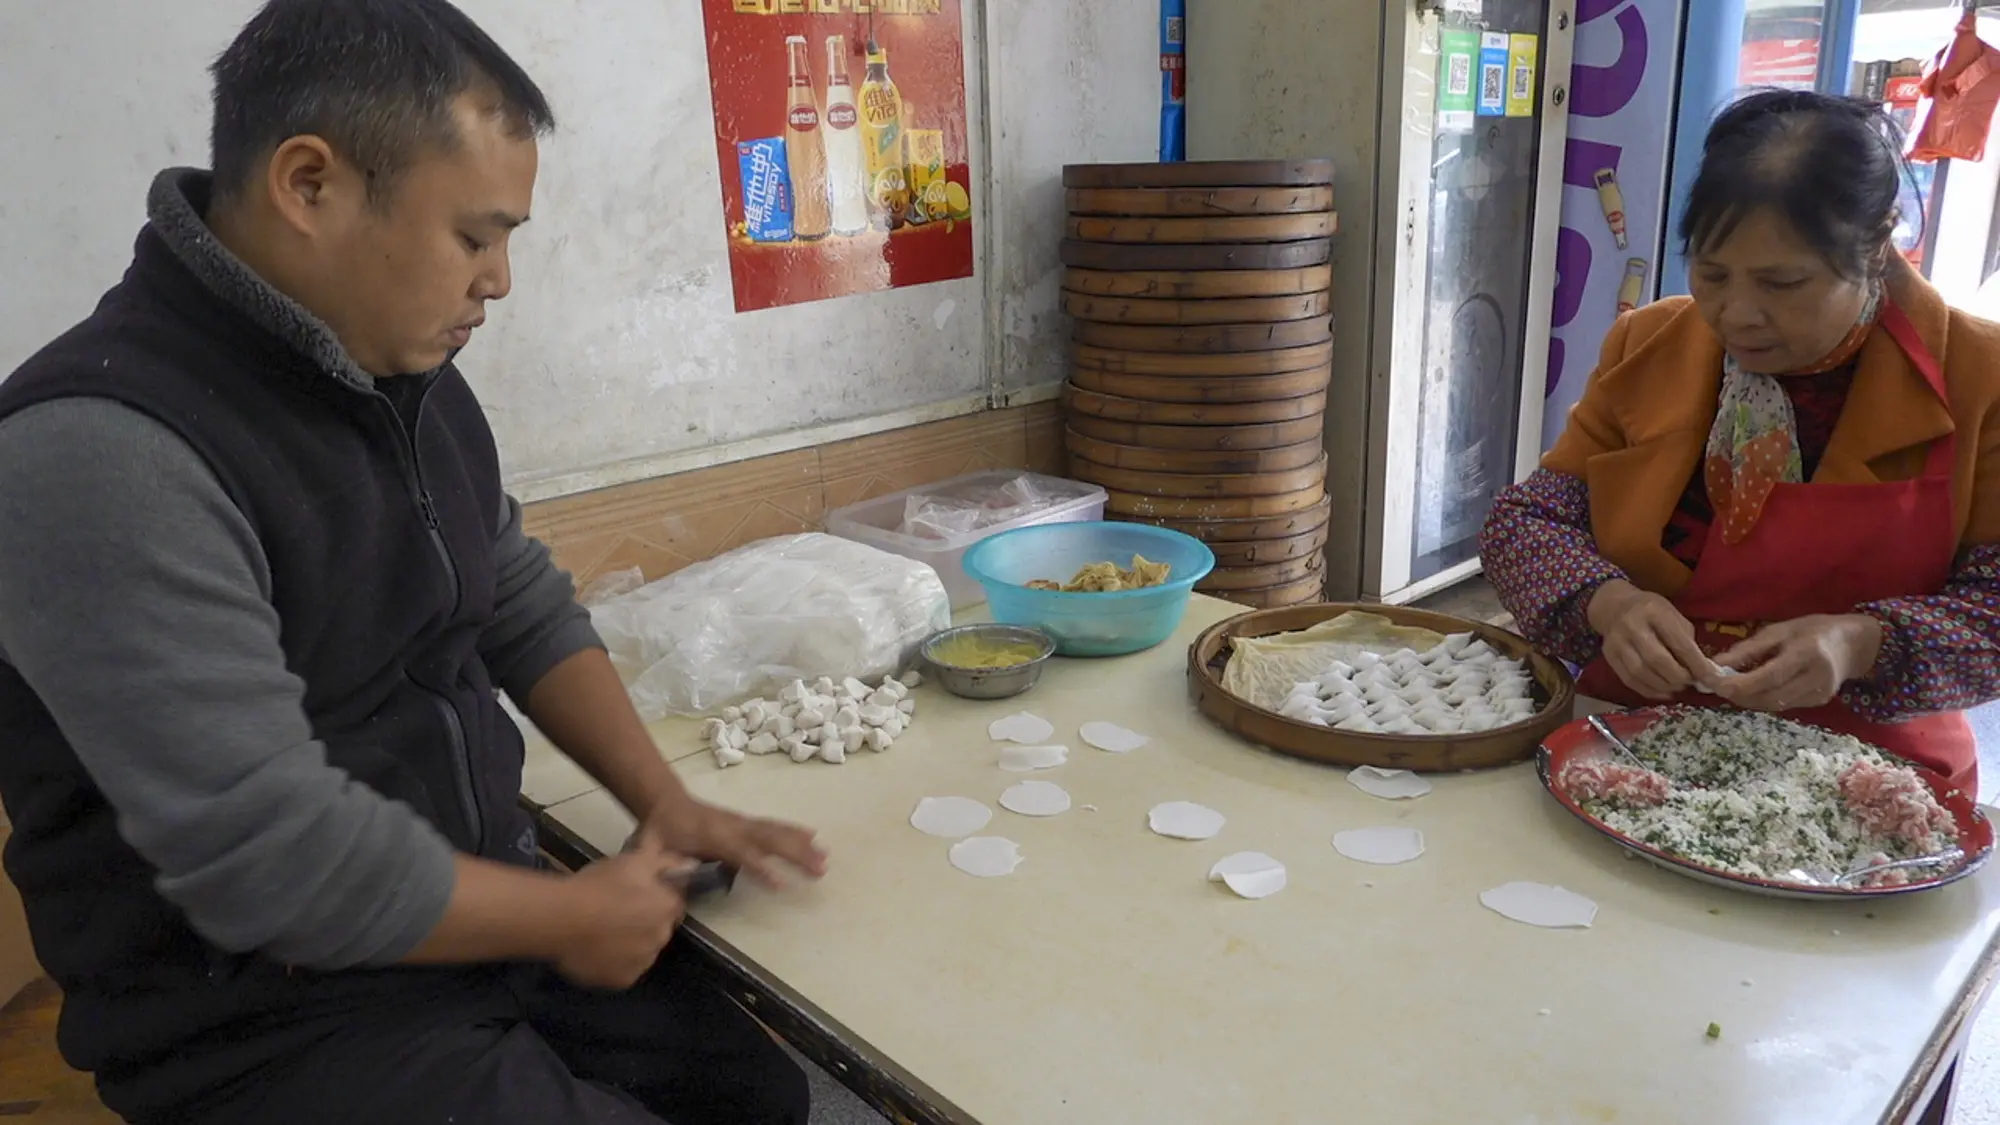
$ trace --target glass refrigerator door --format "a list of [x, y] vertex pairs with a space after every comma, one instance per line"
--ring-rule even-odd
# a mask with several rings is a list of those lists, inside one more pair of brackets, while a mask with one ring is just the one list
[[[1540, 447], [1540, 395], [1547, 363], [1557, 200], [1552, 188], [1558, 186], [1573, 17], [1568, 3], [1539, 0], [1447, 0], [1409, 26], [1402, 145], [1407, 226], [1399, 256], [1383, 501], [1385, 515], [1378, 596], [1391, 601], [1410, 599], [1471, 573], [1477, 567], [1477, 536], [1497, 492], [1517, 480]], [[1535, 409], [1523, 408], [1532, 389]]]

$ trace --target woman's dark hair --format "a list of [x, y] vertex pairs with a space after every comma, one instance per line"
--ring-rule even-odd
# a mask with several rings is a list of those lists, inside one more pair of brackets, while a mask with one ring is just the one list
[[1840, 275], [1856, 279], [1874, 274], [1898, 221], [1898, 195], [1907, 171], [1899, 129], [1874, 102], [1814, 92], [1770, 89], [1751, 93], [1726, 108], [1713, 123], [1704, 142], [1702, 161], [1678, 228], [1685, 255], [1715, 247], [1728, 238], [1747, 215], [1761, 207], [1776, 211]]

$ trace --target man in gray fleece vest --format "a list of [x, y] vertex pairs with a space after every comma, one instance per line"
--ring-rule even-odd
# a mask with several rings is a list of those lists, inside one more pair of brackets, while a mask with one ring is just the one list
[[[508, 238], [528, 217], [548, 104], [525, 72], [447, 0], [270, 0], [215, 65], [214, 172], [168, 171], [156, 182], [132, 269], [95, 312], [0, 385], [0, 793], [18, 827], [6, 863], [26, 899], [38, 952], [66, 993], [60, 1043], [72, 1064], [95, 1073], [107, 1104], [135, 1123], [803, 1123], [807, 1112], [803, 1074], [669, 942], [683, 913], [678, 884], [696, 858], [727, 861], [773, 886], [826, 865], [809, 831], [696, 803], [663, 763], [563, 575], [505, 495], [484, 415], [451, 361], [510, 285]], [[571, 876], [545, 870], [518, 808], [522, 740], [495, 699], [501, 689], [632, 812], [642, 826], [630, 851]]]

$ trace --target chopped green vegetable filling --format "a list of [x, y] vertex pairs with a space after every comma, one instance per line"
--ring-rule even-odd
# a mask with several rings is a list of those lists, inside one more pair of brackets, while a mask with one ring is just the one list
[[1715, 1040], [1720, 1038], [1722, 1031], [1720, 1024], [1712, 1021], [1708, 1026], [1706, 1032], [1706, 1037], [1711, 1040]]
[[1583, 807], [1610, 827], [1652, 848], [1721, 870], [1758, 878], [1790, 880], [1795, 869], [1812, 875], [1850, 870], [1878, 853], [1898, 860], [1941, 850], [1952, 843], [1947, 833], [1938, 833], [1930, 840], [1878, 837], [1848, 812], [1839, 786], [1843, 773], [1859, 761], [1894, 767], [1893, 759], [1856, 739], [1763, 714], [1687, 708], [1669, 713], [1630, 740], [1635, 756], [1670, 782], [1669, 794], [1662, 804], [1639, 803], [1623, 795], [1583, 800]]

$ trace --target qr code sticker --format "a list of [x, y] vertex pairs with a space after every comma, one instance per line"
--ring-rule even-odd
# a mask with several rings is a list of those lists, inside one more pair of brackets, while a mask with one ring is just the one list
[[1519, 101], [1527, 98], [1531, 95], [1532, 69], [1524, 66], [1515, 68], [1513, 72], [1513, 78], [1512, 99]]
[[1472, 59], [1469, 55], [1454, 55], [1449, 58], [1447, 81], [1447, 92], [1452, 95], [1461, 96], [1470, 94]]
[[1504, 67], [1488, 66], [1483, 68], [1482, 83], [1482, 100], [1488, 103], [1496, 103], [1503, 99]]
[[1169, 17], [1166, 22], [1166, 42], [1178, 44], [1184, 42], [1184, 20], [1180, 17]]

